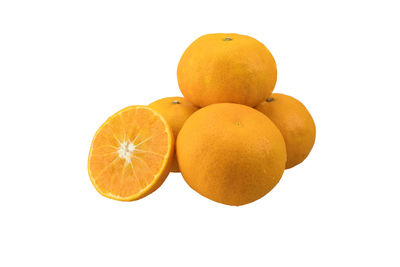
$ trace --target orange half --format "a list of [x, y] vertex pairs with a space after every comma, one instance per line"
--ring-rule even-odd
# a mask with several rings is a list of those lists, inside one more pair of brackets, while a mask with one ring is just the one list
[[89, 153], [88, 164], [88, 170], [89, 176], [96, 190], [102, 195], [109, 198], [122, 201], [130, 201], [140, 199], [156, 190], [165, 180], [169, 173], [173, 157], [174, 143], [173, 132], [163, 117], [149, 107], [143, 106], [130, 106], [118, 112], [109, 118], [97, 131], [93, 139]]

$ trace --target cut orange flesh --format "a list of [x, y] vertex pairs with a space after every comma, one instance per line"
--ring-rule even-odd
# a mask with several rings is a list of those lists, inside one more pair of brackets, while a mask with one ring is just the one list
[[98, 192], [104, 196], [113, 199], [123, 201], [130, 201], [139, 199], [149, 194], [157, 189], [164, 181], [168, 175], [173, 157], [174, 141], [172, 130], [162, 116], [157, 113], [151, 108], [144, 106], [130, 106], [118, 112], [112, 116], [99, 128], [94, 137], [90, 149], [88, 163], [88, 170], [91, 181]]

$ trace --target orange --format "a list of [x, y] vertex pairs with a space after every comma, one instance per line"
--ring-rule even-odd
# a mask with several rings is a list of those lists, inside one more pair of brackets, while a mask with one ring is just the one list
[[130, 201], [139, 199], [149, 194], [157, 189], [165, 180], [169, 172], [173, 156], [174, 142], [173, 134], [171, 129], [163, 117], [152, 109], [144, 106], [130, 106], [118, 112], [109, 118], [97, 131], [93, 139], [89, 153], [88, 166], [89, 177], [97, 191], [102, 195], [109, 198], [122, 201]]
[[286, 152], [284, 140], [280, 132], [269, 118], [254, 109], [247, 106], [230, 103], [212, 104], [199, 110], [186, 120], [177, 138], [177, 154], [179, 166], [182, 174], [188, 185], [200, 194], [214, 201], [230, 205], [243, 205], [254, 201], [264, 196], [278, 183], [284, 171], [286, 162]]
[[[177, 137], [180, 130], [187, 118], [194, 112], [199, 109], [183, 97], [168, 97], [156, 101], [150, 104], [149, 106], [161, 114], [166, 120], [172, 129], [175, 138]], [[174, 156], [171, 169], [172, 172], [179, 172], [178, 162], [177, 164], [176, 156]]]
[[230, 33], [229, 34], [219, 33], [217, 34], [210, 34], [202, 36], [193, 42], [186, 50], [182, 56], [178, 65], [177, 74], [179, 86], [182, 93], [189, 101], [198, 106], [203, 107], [215, 103], [221, 103], [226, 102], [243, 104], [253, 107], [257, 105], [268, 97], [274, 89], [277, 77], [277, 72], [275, 60], [268, 49], [260, 42], [249, 36]]
[[309, 154], [314, 144], [316, 135], [316, 128], [312, 117], [306, 108], [301, 102], [290, 96], [282, 94], [272, 94], [270, 98], [258, 105], [256, 109], [268, 116], [280, 130], [285, 140], [287, 153], [287, 162], [286, 169], [291, 168], [304, 161]]

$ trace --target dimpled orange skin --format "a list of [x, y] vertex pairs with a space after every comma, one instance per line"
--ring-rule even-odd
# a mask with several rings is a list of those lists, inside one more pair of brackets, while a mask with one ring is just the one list
[[286, 151], [283, 137], [271, 120], [261, 113], [247, 106], [230, 103], [221, 103], [208, 106], [197, 111], [185, 122], [177, 138], [177, 156], [181, 172], [188, 185], [200, 194], [219, 203], [238, 206], [252, 202], [264, 196], [278, 183], [284, 171], [286, 162]]
[[[199, 109], [183, 97], [165, 97], [167, 98], [160, 99], [148, 105], [162, 115], [172, 129], [175, 139], [176, 139], [180, 130], [187, 118], [189, 118], [192, 113]], [[174, 157], [171, 169], [172, 172], [179, 172], [179, 168], [175, 155]]]
[[306, 108], [300, 101], [290, 96], [276, 93], [271, 95], [271, 97], [257, 106], [256, 109], [268, 116], [280, 130], [285, 140], [287, 153], [287, 169], [291, 168], [303, 162], [310, 152], [314, 144], [316, 135], [316, 129], [315, 124], [311, 115]]
[[253, 107], [257, 105], [267, 98], [272, 92], [275, 86], [277, 75], [277, 70], [275, 61], [269, 50], [260, 42], [253, 38], [248, 36], [230, 33], [229, 34], [219, 33], [217, 34], [210, 34], [202, 36], [193, 42], [186, 50], [182, 56], [179, 63], [177, 73], [178, 81], [181, 92], [189, 101], [198, 106], [203, 107], [215, 103], [237, 103]]

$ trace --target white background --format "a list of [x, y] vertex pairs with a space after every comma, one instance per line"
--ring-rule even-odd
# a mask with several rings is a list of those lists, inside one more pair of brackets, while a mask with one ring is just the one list
[[[0, 266], [11, 266], [400, 266], [400, 189], [399, 160], [400, 71], [399, 8], [394, 1], [137, 1], [4, 1], [0, 1], [0, 189]], [[317, 128], [317, 138], [313, 151], [303, 164], [287, 171], [275, 189], [265, 197], [251, 204], [239, 207], [224, 206], [202, 197], [188, 187], [179, 173], [170, 175], [160, 190], [137, 202], [123, 203], [104, 198], [95, 191], [88, 177], [86, 167], [90, 142], [96, 130], [110, 115], [128, 105], [149, 103], [162, 97], [180, 95], [176, 78], [176, 68], [181, 55], [188, 45], [200, 35], [216, 32], [232, 32], [250, 35], [264, 43], [274, 55], [278, 68], [278, 80], [275, 91], [289, 94], [302, 101], [314, 117]]]

